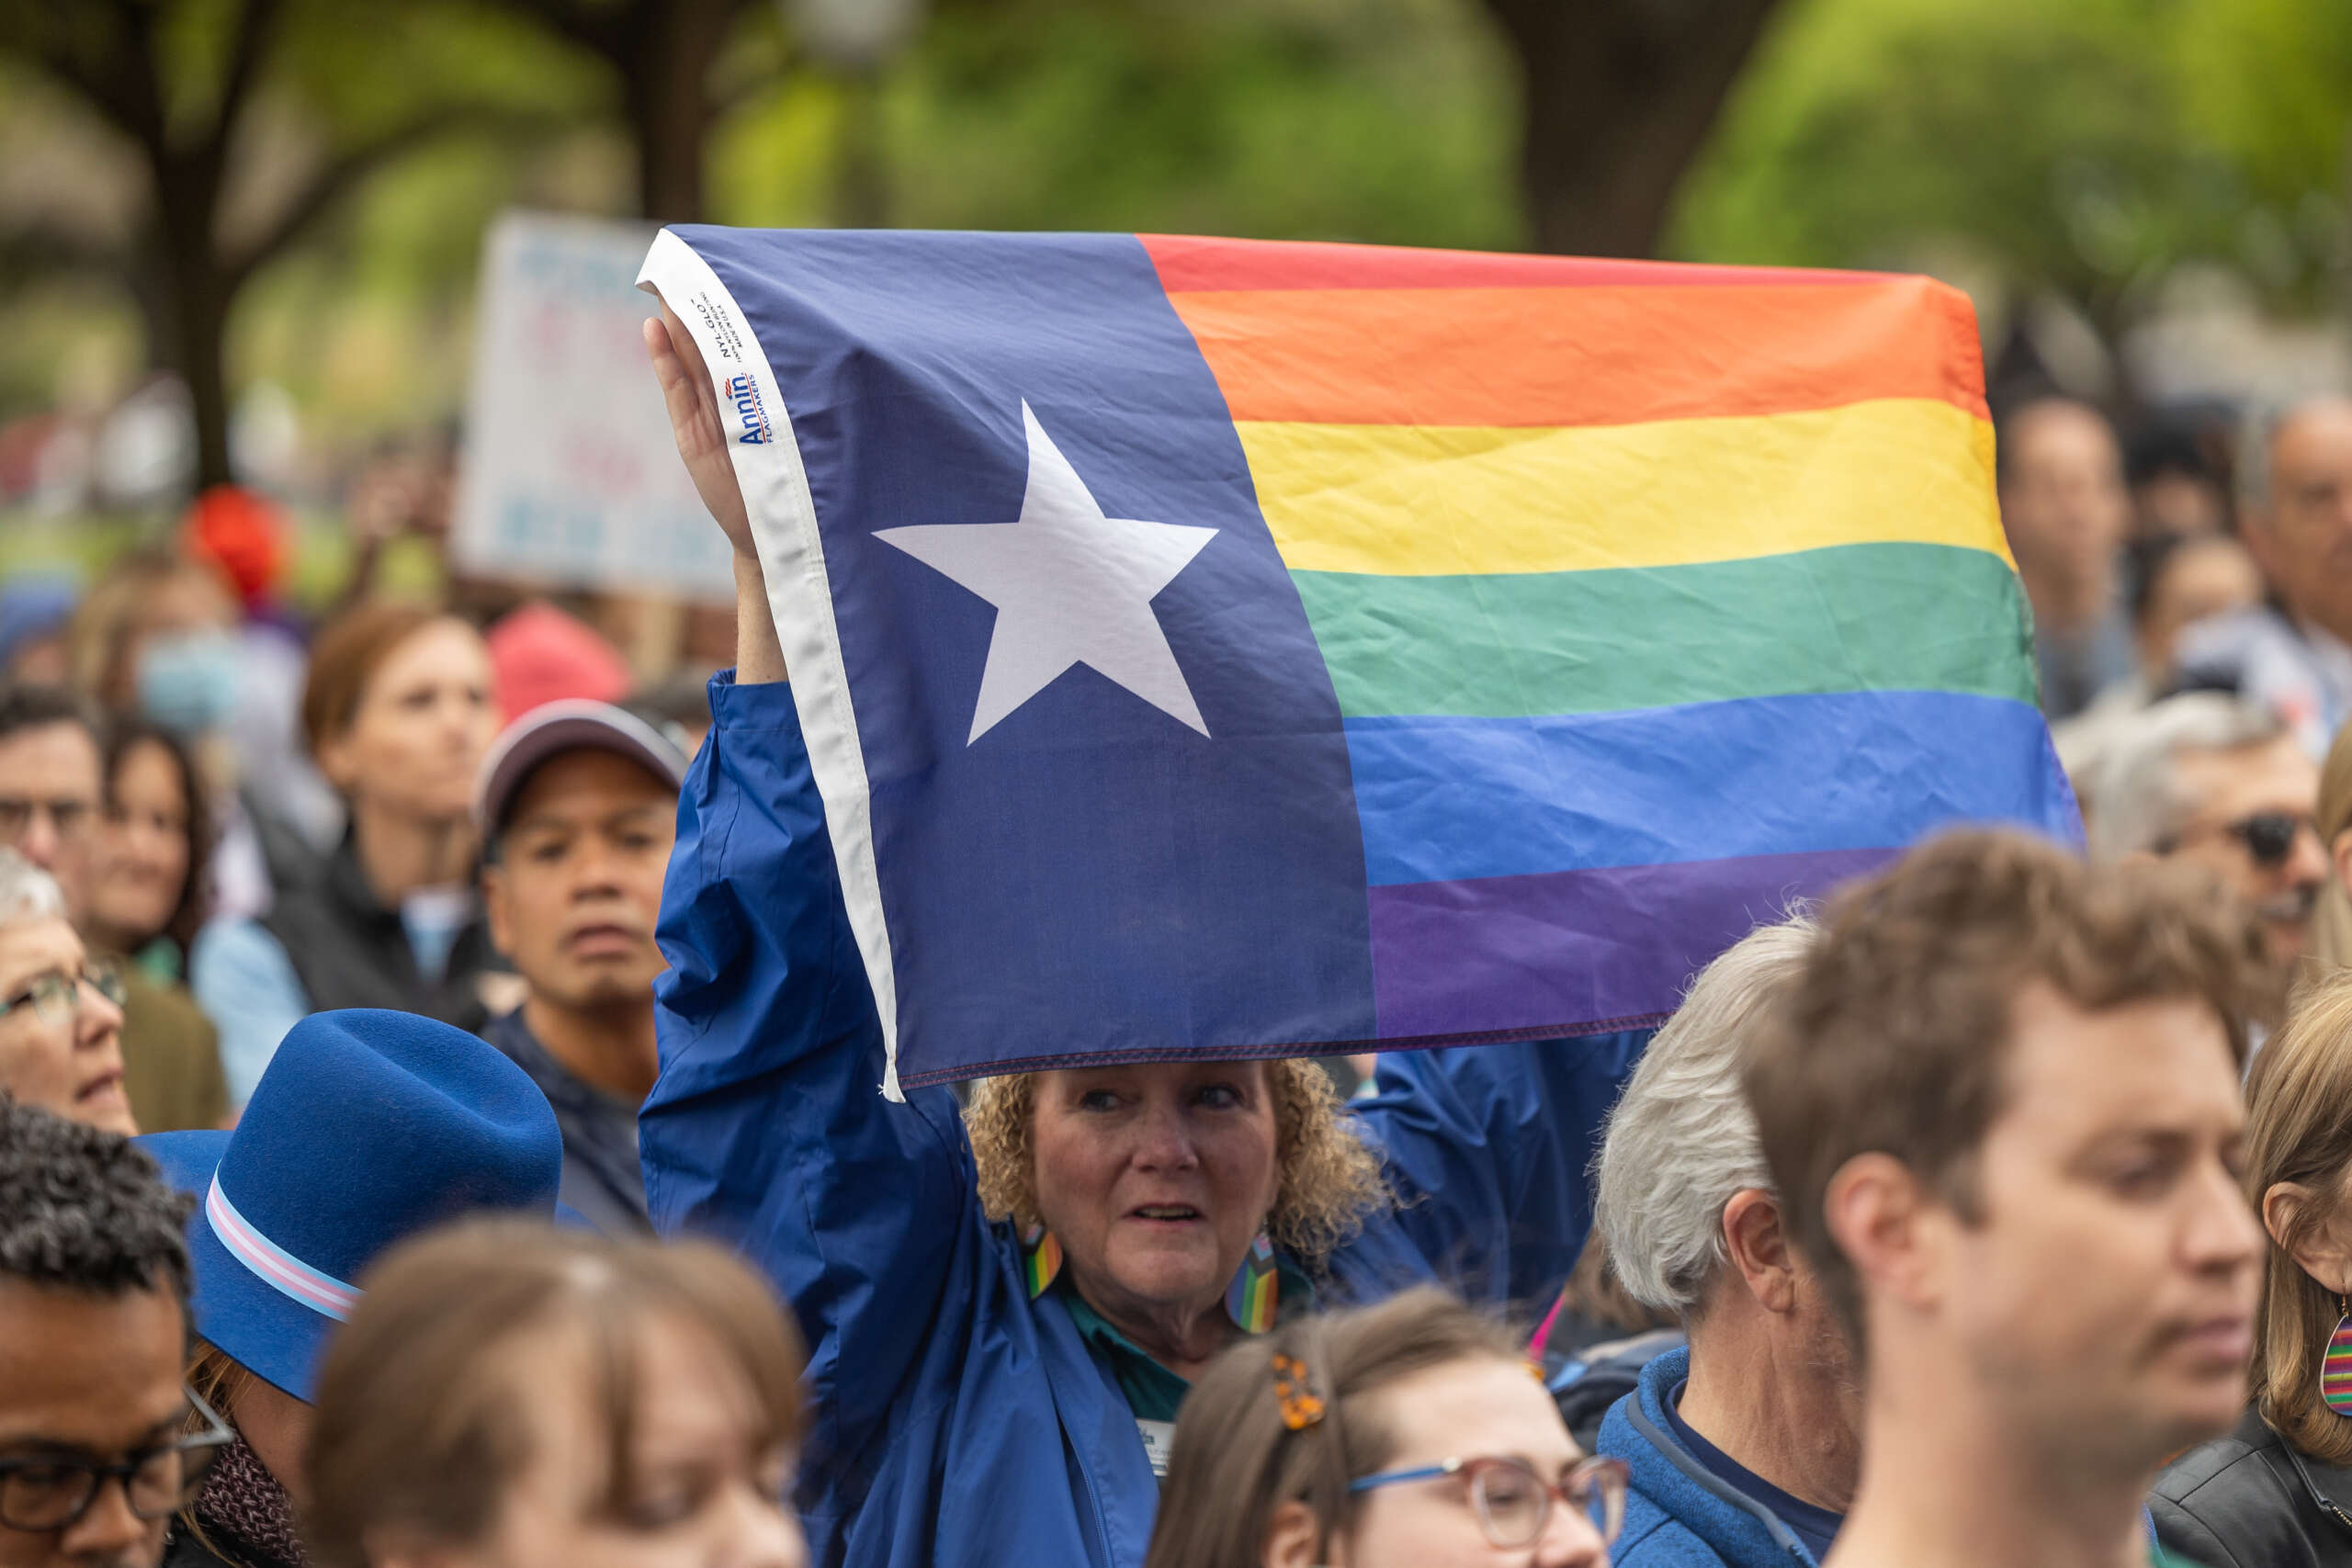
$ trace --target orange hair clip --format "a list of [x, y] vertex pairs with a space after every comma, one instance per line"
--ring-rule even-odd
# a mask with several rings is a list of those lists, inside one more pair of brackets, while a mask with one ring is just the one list
[[1323, 1401], [1314, 1390], [1308, 1370], [1303, 1362], [1279, 1351], [1272, 1357], [1275, 1395], [1284, 1425], [1289, 1431], [1300, 1431], [1322, 1422], [1327, 1409]]

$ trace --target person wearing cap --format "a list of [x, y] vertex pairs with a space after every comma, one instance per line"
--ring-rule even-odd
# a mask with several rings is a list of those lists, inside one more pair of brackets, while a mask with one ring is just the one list
[[483, 899], [493, 945], [515, 968], [527, 989], [521, 1007], [492, 1021], [483, 1035], [537, 1082], [553, 1109], [564, 1141], [561, 1200], [609, 1235], [650, 1233], [637, 1142], [637, 1111], [653, 1084], [657, 1066], [653, 980], [667, 965], [653, 938], [686, 762], [676, 748], [636, 716], [601, 702], [570, 698], [542, 705], [507, 728], [484, 759], [476, 812], [484, 845]]
[[195, 1277], [191, 1321], [197, 1343], [187, 1385], [236, 1432], [198, 1494], [175, 1520], [165, 1568], [299, 1568], [305, 1562], [295, 1515], [317, 1368], [328, 1338], [358, 1300], [357, 1281], [378, 1256], [400, 1241], [465, 1215], [492, 1213], [553, 1219], [562, 1164], [561, 1137], [546, 1099], [523, 1071], [475, 1036], [413, 1013], [354, 1009], [310, 1015], [287, 1033], [233, 1131], [155, 1134], [138, 1140], [175, 1187], [197, 1200], [186, 1233]]

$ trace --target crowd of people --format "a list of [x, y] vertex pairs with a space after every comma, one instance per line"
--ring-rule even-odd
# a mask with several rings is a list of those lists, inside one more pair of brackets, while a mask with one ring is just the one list
[[707, 377], [673, 318], [647, 329], [682, 457], [737, 556], [736, 656], [698, 708], [636, 703], [611, 647], [546, 604], [484, 626], [459, 610], [356, 594], [313, 628], [274, 602], [268, 558], [213, 514], [67, 601], [39, 584], [0, 601], [0, 1563], [384, 1568], [1057, 1562], [1121, 1568], [1914, 1565], [2352, 1563], [2352, 403], [2293, 409], [2239, 454], [2242, 505], [2193, 446], [2131, 462], [2097, 409], [2049, 397], [2004, 411], [2000, 490], [2056, 739], [2086, 815], [2086, 852], [1996, 829], [1946, 832], [1815, 908], [1760, 925], [1704, 969], [1658, 1031], [1393, 1053], [1368, 1063], [1243, 1060], [1069, 1066], [879, 1097], [883, 1032], [849, 926], [752, 537]]

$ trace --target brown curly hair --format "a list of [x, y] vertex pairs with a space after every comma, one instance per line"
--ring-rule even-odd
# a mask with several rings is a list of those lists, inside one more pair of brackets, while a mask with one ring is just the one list
[[[1284, 1058], [1266, 1062], [1266, 1077], [1274, 1110], [1279, 1184], [1272, 1211], [1263, 1222], [1269, 1238], [1302, 1262], [1317, 1263], [1360, 1229], [1366, 1216], [1394, 1201], [1377, 1156], [1346, 1121], [1329, 1077], [1310, 1059]], [[979, 1080], [964, 1115], [977, 1166], [978, 1194], [990, 1219], [1010, 1219], [1021, 1229], [1042, 1222], [1035, 1185], [1035, 1074], [1016, 1074]]]

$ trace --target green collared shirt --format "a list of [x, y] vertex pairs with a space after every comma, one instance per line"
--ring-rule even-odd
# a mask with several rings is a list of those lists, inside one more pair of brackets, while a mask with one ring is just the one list
[[[1108, 1368], [1137, 1420], [1173, 1422], [1189, 1390], [1189, 1382], [1156, 1360], [1090, 1306], [1071, 1284], [1066, 1269], [1050, 1289], [1060, 1297], [1081, 1338], [1099, 1363]], [[1276, 1253], [1277, 1321], [1286, 1321], [1295, 1313], [1312, 1310], [1316, 1294], [1311, 1279], [1284, 1255]]]

